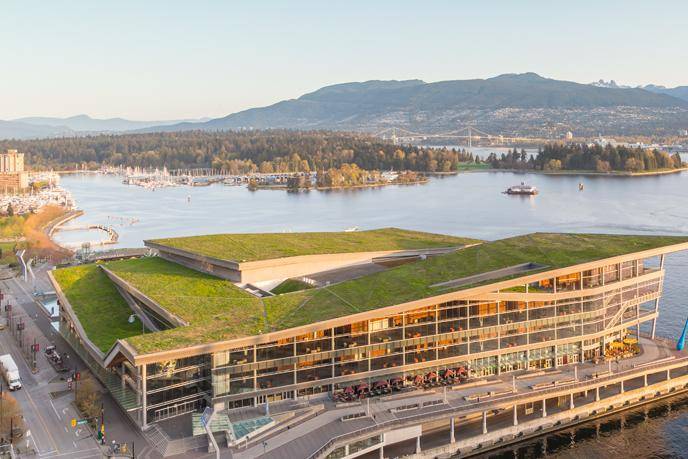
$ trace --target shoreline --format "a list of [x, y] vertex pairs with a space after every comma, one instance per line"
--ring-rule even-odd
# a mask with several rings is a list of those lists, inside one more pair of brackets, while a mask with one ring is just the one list
[[617, 177], [632, 177], [657, 176], [675, 174], [688, 171], [688, 167], [641, 172], [624, 172], [620, 171], [606, 172], [600, 172], [584, 170], [542, 171], [544, 170], [520, 169], [501, 169], [490, 168], [465, 170], [450, 172], [427, 172], [426, 175], [431, 176], [443, 176], [458, 175], [464, 173], [487, 173], [502, 172], [545, 175], [556, 176], [573, 176], [577, 175], [586, 176]]
[[[293, 191], [309, 191], [311, 190], [318, 191], [342, 190], [368, 188], [378, 188], [395, 185], [420, 185], [428, 183], [430, 181], [426, 179], [427, 180], [421, 180], [410, 182], [398, 183], [394, 182], [390, 183], [385, 183], [367, 184], [347, 186], [329, 187], [321, 187], [299, 188]], [[258, 185], [255, 190], [290, 190], [287, 186], [282, 185], [274, 186], [262, 186]]]

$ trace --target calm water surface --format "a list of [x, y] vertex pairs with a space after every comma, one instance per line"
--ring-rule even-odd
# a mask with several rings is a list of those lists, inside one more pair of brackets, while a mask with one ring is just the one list
[[[143, 239], [224, 232], [265, 232], [339, 230], [354, 226], [364, 229], [390, 226], [487, 239], [495, 239], [537, 231], [588, 232], [688, 235], [688, 173], [651, 177], [596, 177], [501, 173], [471, 173], [433, 179], [426, 185], [400, 186], [342, 191], [295, 193], [267, 190], [249, 192], [246, 188], [217, 185], [197, 188], [181, 187], [153, 191], [121, 184], [121, 179], [110, 176], [79, 175], [63, 176], [61, 185], [70, 190], [85, 215], [71, 224], [80, 226], [88, 223], [113, 225], [120, 235], [118, 247], [141, 247]], [[614, 422], [593, 424], [595, 435], [589, 435], [591, 426], [553, 437], [546, 444], [534, 443], [508, 455], [574, 457], [688, 457], [688, 403], [680, 400], [673, 403], [666, 415], [633, 417], [626, 416]], [[658, 329], [659, 334], [676, 339], [688, 314], [686, 299], [688, 272], [688, 252], [667, 257], [667, 273]], [[501, 191], [522, 181], [537, 186], [541, 194], [535, 197], [504, 196]], [[58, 233], [58, 239], [68, 242], [99, 239], [103, 235], [76, 231]], [[579, 182], [585, 183], [584, 191], [578, 192]]]

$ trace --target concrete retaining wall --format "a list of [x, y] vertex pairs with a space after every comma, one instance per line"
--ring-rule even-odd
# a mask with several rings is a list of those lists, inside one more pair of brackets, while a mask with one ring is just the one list
[[[688, 391], [688, 376], [682, 376], [668, 381], [662, 381], [655, 384], [629, 391], [577, 407], [540, 418], [522, 422], [515, 426], [490, 431], [486, 434], [456, 441], [456, 443], [426, 450], [421, 453], [403, 456], [410, 459], [423, 459], [453, 456], [458, 454], [463, 457], [484, 452], [493, 448], [498, 448], [549, 432], [558, 430], [599, 417], [638, 406], [639, 403], [647, 403], [667, 396], [671, 396]], [[456, 423], [456, 433], [460, 433], [461, 423]], [[449, 441], [449, 433], [446, 440]]]

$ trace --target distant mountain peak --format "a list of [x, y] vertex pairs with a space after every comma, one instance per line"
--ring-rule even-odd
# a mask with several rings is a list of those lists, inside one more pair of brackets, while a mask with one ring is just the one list
[[598, 81], [590, 83], [589, 85], [597, 87], [605, 88], [618, 89], [627, 89], [631, 88], [631, 86], [623, 85], [619, 85], [614, 79], [607, 81], [600, 79]]
[[488, 80], [505, 79], [519, 80], [540, 81], [547, 80], [549, 79], [544, 77], [534, 72], [527, 72], [523, 73], [508, 73], [499, 75], [488, 79]]

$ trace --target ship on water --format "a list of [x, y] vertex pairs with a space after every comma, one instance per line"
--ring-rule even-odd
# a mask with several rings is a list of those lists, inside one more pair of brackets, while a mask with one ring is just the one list
[[538, 189], [534, 186], [525, 184], [525, 182], [521, 182], [521, 184], [517, 185], [511, 186], [505, 190], [504, 194], [517, 195], [536, 195], [539, 193]]

